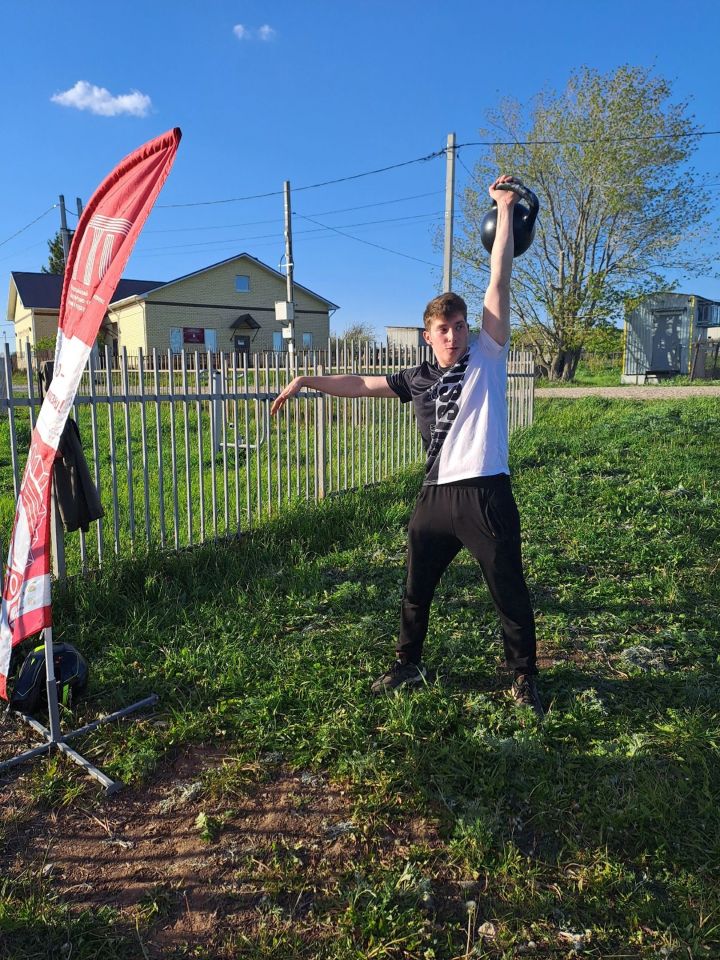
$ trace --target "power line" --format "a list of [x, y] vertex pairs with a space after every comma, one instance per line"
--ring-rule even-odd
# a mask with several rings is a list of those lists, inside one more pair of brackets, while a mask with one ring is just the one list
[[[720, 135], [720, 130], [708, 131], [691, 131], [684, 133], [644, 135], [632, 135], [621, 137], [595, 138], [581, 138], [573, 140], [552, 140], [502, 141], [498, 140], [476, 141], [468, 141], [455, 146], [456, 150], [466, 147], [485, 146], [550, 146], [592, 144], [603, 144], [642, 141], [679, 140], [697, 137], [706, 137]], [[364, 172], [293, 188], [293, 193], [309, 190], [351, 181], [439, 158], [447, 154], [447, 146], [426, 155]], [[282, 195], [283, 191], [279, 190], [252, 195], [214, 200], [171, 204], [157, 204], [158, 208], [166, 209], [216, 205], [268, 198]]]
[[583, 138], [571, 140], [485, 141], [465, 142], [456, 146], [457, 150], [464, 147], [477, 146], [548, 146], [598, 144], [607, 144], [640, 141], [677, 140], [720, 135], [720, 130], [715, 131], [690, 131], [686, 133], [672, 134], [638, 135], [619, 137], [597, 138]]
[[473, 181], [479, 184], [479, 182], [475, 176], [465, 164], [458, 152], [456, 155], [457, 159], [460, 164], [465, 170]]
[[[192, 226], [169, 228], [162, 228], [151, 230], [144, 230], [143, 234], [208, 231], [274, 223], [281, 224], [283, 218], [279, 215], [273, 218], [246, 222], [200, 226]], [[313, 214], [313, 216], [323, 216], [354, 211], [392, 204], [439, 195], [444, 191], [431, 191], [425, 193], [364, 204], [351, 207], [337, 208], [333, 210], [323, 211]]]
[[57, 207], [57, 204], [54, 204], [25, 226], [9, 237], [0, 242], [0, 246], [2, 246], [10, 241], [24, 232], [40, 220]]
[[[427, 162], [445, 155], [445, 148], [420, 157], [364, 172], [293, 188], [293, 193], [309, 190], [351, 181], [401, 168], [418, 163]], [[271, 191], [265, 193], [240, 197], [229, 198], [207, 201], [202, 201], [174, 204], [158, 204], [157, 207], [165, 209], [215, 205], [259, 199], [282, 195], [283, 191]]]
[[340, 235], [356, 241], [396, 255], [401, 257], [428, 265], [439, 269], [441, 265], [397, 251], [379, 244], [356, 237], [334, 227], [320, 223], [312, 218], [296, 213], [294, 214], [302, 219], [306, 219], [325, 229], [330, 230]]
[[[283, 232], [279, 229], [277, 232], [259, 235], [231, 238], [223, 238], [216, 240], [192, 242], [180, 244], [174, 244], [156, 248], [149, 247], [144, 252], [152, 252], [194, 248], [223, 246], [267, 239], [280, 240]], [[385, 218], [376, 220], [364, 221], [343, 225], [347, 227], [359, 227], [386, 224], [416, 221], [427, 219], [436, 219], [444, 215], [442, 210], [429, 213], [417, 214], [394, 218]], [[334, 229], [320, 224], [318, 229], [303, 230], [295, 231], [295, 235], [305, 235], [319, 232], [323, 230]]]
[[[464, 169], [472, 180], [480, 187], [483, 188], [487, 185], [480, 182], [471, 170], [466, 165], [458, 153], [457, 160]], [[720, 181], [709, 181], [703, 180], [702, 183], [703, 188], [718, 186], [720, 186]], [[618, 184], [620, 187], [622, 184]]]

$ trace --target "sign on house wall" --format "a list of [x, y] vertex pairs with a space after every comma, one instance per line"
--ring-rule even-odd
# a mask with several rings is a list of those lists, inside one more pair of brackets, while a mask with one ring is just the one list
[[186, 344], [205, 344], [205, 332], [204, 328], [192, 327], [182, 327], [183, 337], [183, 342]]

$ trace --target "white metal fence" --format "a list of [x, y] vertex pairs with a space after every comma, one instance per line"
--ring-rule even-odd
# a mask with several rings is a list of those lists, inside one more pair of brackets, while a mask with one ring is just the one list
[[[60, 578], [101, 566], [108, 555], [127, 556], [149, 548], [180, 548], [236, 535], [293, 501], [316, 501], [331, 494], [378, 482], [424, 458], [411, 406], [391, 399], [336, 398], [305, 390], [286, 404], [275, 419], [270, 417], [271, 402], [292, 377], [287, 353], [257, 355], [192, 353], [177, 354], [153, 352], [150, 356], [104, 355], [99, 365], [91, 358], [81, 380], [72, 413], [79, 427], [87, 460], [106, 512], [87, 534], [58, 536], [54, 574]], [[11, 378], [9, 350], [0, 364], [0, 553], [4, 561], [24, 464], [41, 399], [29, 346], [23, 382]], [[298, 374], [387, 374], [430, 358], [426, 348], [397, 348], [332, 340], [326, 348], [299, 355]], [[509, 359], [508, 414], [510, 431], [532, 423], [534, 367], [531, 353], [512, 352]]]

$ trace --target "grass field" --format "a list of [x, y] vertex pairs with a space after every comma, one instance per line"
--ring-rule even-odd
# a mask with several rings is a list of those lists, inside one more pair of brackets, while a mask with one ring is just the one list
[[616, 362], [603, 364], [596, 361], [591, 364], [581, 361], [578, 365], [573, 381], [554, 381], [550, 382], [538, 381], [539, 386], [619, 386], [621, 382], [621, 364]]
[[[542, 387], [560, 388], [565, 387], [610, 387], [621, 386], [622, 365], [617, 363], [604, 364], [596, 361], [590, 364], [581, 361], [578, 365], [573, 381], [557, 381], [537, 380], [536, 385]], [[665, 387], [716, 385], [720, 379], [720, 369], [716, 377], [706, 379], [702, 378], [692, 380], [689, 375], [671, 377], [660, 381], [661, 385]]]
[[80, 746], [105, 770], [133, 785], [141, 798], [191, 744], [209, 759], [197, 772], [196, 827], [209, 851], [226, 854], [243, 806], [271, 793], [279, 777], [297, 774], [297, 817], [312, 816], [301, 791], [306, 781], [343, 789], [344, 847], [313, 846], [279, 833], [238, 852], [226, 870], [224, 901], [212, 928], [163, 948], [163, 936], [187, 912], [177, 883], [150, 879], [134, 904], [109, 898], [101, 911], [82, 910], [71, 887], [22, 851], [28, 828], [65, 812], [102, 821], [122, 810], [123, 793], [111, 805], [73, 765], [45, 761], [5, 779], [0, 898], [0, 958], [246, 957], [251, 958], [416, 958], [424, 960], [476, 957], [700, 958], [720, 956], [720, 754], [718, 584], [720, 527], [720, 445], [720, 399], [639, 402], [594, 399], [538, 401], [535, 425], [512, 440], [511, 460], [524, 529], [526, 571], [537, 615], [547, 716], [543, 724], [508, 704], [495, 614], [469, 557], [461, 553], [439, 588], [426, 655], [435, 680], [413, 695], [371, 699], [368, 685], [391, 657], [403, 578], [405, 528], [420, 478], [416, 473], [279, 517], [236, 544], [118, 565], [96, 581], [75, 582], [55, 602], [58, 633], [72, 639], [91, 659], [92, 685], [78, 722], [154, 691], [162, 697], [156, 716], [97, 731]]

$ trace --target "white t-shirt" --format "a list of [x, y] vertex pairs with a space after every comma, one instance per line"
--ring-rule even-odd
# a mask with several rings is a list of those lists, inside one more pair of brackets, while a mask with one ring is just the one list
[[452, 367], [444, 371], [435, 363], [427, 363], [387, 376], [387, 382], [404, 403], [412, 400], [427, 454], [425, 484], [432, 485], [451, 483], [504, 473], [509, 475], [508, 454], [507, 404], [506, 398], [508, 342], [501, 346], [482, 329], [470, 339], [468, 352]]

